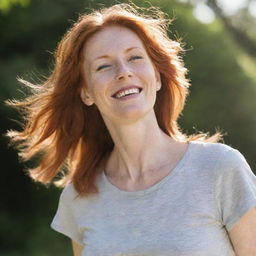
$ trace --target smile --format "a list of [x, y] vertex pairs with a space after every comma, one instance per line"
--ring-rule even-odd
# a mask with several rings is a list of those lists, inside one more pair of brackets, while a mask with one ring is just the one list
[[130, 95], [139, 94], [142, 90], [141, 88], [135, 87], [131, 87], [133, 88], [125, 89], [120, 90], [113, 95], [111, 96], [113, 97], [117, 99], [118, 99], [129, 96]]

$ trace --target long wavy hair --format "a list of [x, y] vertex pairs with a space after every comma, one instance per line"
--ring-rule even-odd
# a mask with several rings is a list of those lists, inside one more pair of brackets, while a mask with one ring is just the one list
[[180, 43], [168, 37], [168, 26], [170, 22], [158, 8], [151, 8], [150, 14], [142, 14], [141, 8], [127, 4], [118, 4], [111, 7], [98, 10], [80, 16], [78, 20], [67, 32], [58, 45], [55, 54], [55, 64], [51, 75], [40, 85], [34, 85], [24, 80], [18, 80], [31, 89], [32, 94], [24, 99], [20, 100], [9, 101], [8, 104], [21, 109], [24, 120], [24, 126], [22, 131], [11, 131], [7, 134], [18, 149], [20, 157], [24, 162], [36, 156], [39, 160], [39, 164], [34, 168], [28, 170], [29, 175], [36, 181], [46, 184], [52, 182], [60, 186], [65, 186], [68, 182], [72, 182], [79, 196], [86, 196], [99, 192], [96, 183], [97, 176], [101, 172], [107, 158], [113, 149], [114, 145], [113, 141], [96, 106], [85, 106], [80, 97], [80, 91], [86, 85], [82, 68], [84, 45], [91, 36], [108, 26], [113, 25], [123, 26], [135, 32], [143, 42], [147, 52], [160, 73], [162, 86], [158, 92], [154, 108], [159, 126], [165, 133], [178, 141], [186, 141], [199, 140], [207, 142], [218, 142], [223, 135], [218, 131], [212, 136], [202, 132], [188, 136], [180, 131], [177, 121], [184, 107], [190, 84], [189, 80], [185, 77], [187, 70], [184, 66], [180, 53], [184, 51]]

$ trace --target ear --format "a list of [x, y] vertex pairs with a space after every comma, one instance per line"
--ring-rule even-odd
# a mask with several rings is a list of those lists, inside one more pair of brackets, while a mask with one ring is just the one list
[[160, 90], [162, 85], [161, 82], [161, 77], [159, 71], [156, 70], [156, 88], [158, 92]]
[[92, 98], [87, 91], [83, 88], [82, 87], [80, 94], [81, 99], [85, 105], [90, 106], [94, 104], [94, 102]]

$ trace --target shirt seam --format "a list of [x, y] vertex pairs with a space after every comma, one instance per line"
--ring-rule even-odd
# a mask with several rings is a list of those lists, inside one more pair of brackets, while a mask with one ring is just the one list
[[218, 177], [219, 173], [217, 169], [220, 166], [222, 157], [223, 157], [232, 150], [230, 149], [226, 151], [225, 151], [221, 154], [220, 155], [218, 159], [218, 161], [216, 161], [216, 164], [214, 168], [214, 176], [215, 174], [214, 183], [214, 190], [213, 188], [214, 194], [214, 199], [218, 214], [219, 219], [220, 217], [220, 222], [221, 222], [223, 226], [224, 224], [223, 225], [223, 220], [222, 211], [220, 205], [218, 203], [216, 189], [217, 191], [217, 185]]

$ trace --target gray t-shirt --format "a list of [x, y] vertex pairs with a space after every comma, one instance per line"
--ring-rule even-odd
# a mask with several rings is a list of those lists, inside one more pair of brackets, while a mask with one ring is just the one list
[[87, 256], [195, 256], [228, 256], [235, 255], [227, 231], [231, 229], [234, 225], [247, 211], [256, 206], [256, 178], [242, 154], [237, 150], [229, 146], [219, 143], [208, 143], [196, 141], [191, 141], [183, 157], [173, 170], [163, 179], [149, 188], [143, 190], [131, 192], [122, 190], [111, 184], [103, 172], [99, 177], [98, 184], [100, 191], [100, 195], [83, 198], [77, 197], [72, 183], [66, 186], [61, 194], [58, 209], [51, 226], [55, 230], [64, 234], [80, 244], [85, 246], [82, 255]]

